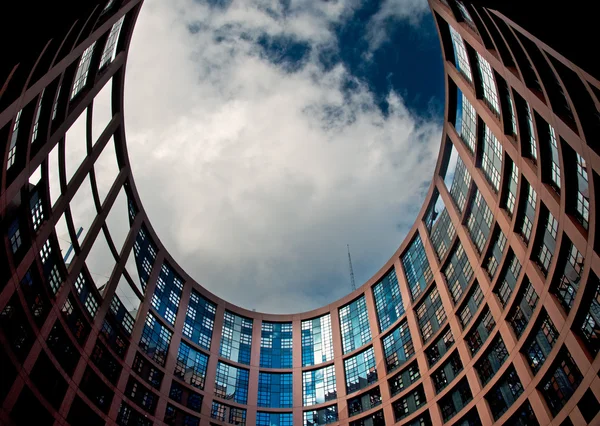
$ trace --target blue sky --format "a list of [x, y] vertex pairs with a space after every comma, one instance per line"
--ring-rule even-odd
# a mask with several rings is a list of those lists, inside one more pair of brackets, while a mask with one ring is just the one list
[[443, 99], [444, 93], [443, 68], [437, 34], [432, 15], [424, 14], [416, 26], [406, 20], [388, 19], [383, 23], [388, 39], [380, 45], [370, 55], [370, 61], [363, 60], [369, 51], [369, 44], [367, 40], [368, 22], [381, 8], [382, 1], [367, 1], [345, 21], [335, 26], [339, 49], [331, 55], [329, 61], [340, 61], [347, 66], [352, 74], [366, 82], [370, 91], [375, 95], [382, 111], [387, 111], [386, 97], [391, 90], [401, 94], [408, 108], [423, 116], [432, 115], [443, 116]]
[[155, 230], [181, 266], [202, 285], [222, 297], [244, 307], [269, 312], [296, 312], [317, 308], [347, 294], [350, 288], [345, 244], [351, 245], [357, 284], [362, 284], [390, 258], [414, 221], [431, 179], [440, 141], [443, 110], [443, 73], [437, 34], [425, 0], [386, 0], [368, 3], [351, 0], [320, 2], [305, 0], [283, 2], [266, 0], [224, 1], [146, 0], [133, 37], [127, 68], [125, 110], [129, 152], [138, 189]]
[[[383, 23], [387, 38], [373, 50], [369, 39], [369, 22], [381, 9], [384, 1], [367, 1], [361, 4], [343, 20], [332, 24], [332, 31], [337, 40], [336, 45], [319, 49], [318, 55], [322, 66], [328, 69], [342, 63], [353, 76], [363, 81], [376, 98], [379, 108], [386, 114], [388, 106], [386, 99], [390, 91], [395, 91], [401, 94], [408, 108], [423, 116], [432, 115], [438, 117], [443, 116], [443, 100], [444, 92], [443, 69], [438, 38], [433, 18], [430, 14], [424, 14], [416, 25], [405, 19], [386, 19]], [[297, 70], [302, 67], [313, 46], [308, 42], [284, 36], [272, 37], [265, 33], [258, 41], [263, 50], [264, 57], [290, 72]], [[354, 85], [349, 84], [350, 91]], [[224, 2], [215, 2], [220, 5]]]

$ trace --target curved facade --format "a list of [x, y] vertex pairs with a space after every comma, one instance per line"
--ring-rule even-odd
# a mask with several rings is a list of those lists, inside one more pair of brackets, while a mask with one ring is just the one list
[[[584, 424], [600, 422], [599, 336], [600, 310], [600, 242], [596, 238], [595, 186], [600, 168], [600, 81], [495, 9], [461, 0], [429, 0], [442, 45], [446, 80], [445, 123], [438, 161], [427, 198], [407, 238], [376, 275], [349, 296], [314, 311], [291, 315], [270, 315], [244, 310], [215, 296], [188, 277], [162, 245], [147, 218], [137, 192], [127, 156], [123, 118], [123, 82], [129, 42], [142, 1], [136, 0], [75, 2], [50, 23], [41, 11], [31, 19], [39, 34], [8, 51], [0, 72], [0, 139], [3, 153], [0, 204], [3, 241], [0, 254], [0, 424], [101, 425], [199, 424], [296, 425]], [[85, 128], [85, 149], [80, 162], [71, 165], [65, 154], [71, 128]], [[91, 276], [86, 262], [105, 252], [112, 262], [110, 277]], [[82, 198], [92, 204], [95, 214], [82, 234], [74, 209]], [[93, 105], [100, 92], [112, 97], [111, 110], [103, 115]], [[104, 185], [105, 159], [115, 162], [109, 185]], [[73, 250], [60, 252], [66, 238]]]

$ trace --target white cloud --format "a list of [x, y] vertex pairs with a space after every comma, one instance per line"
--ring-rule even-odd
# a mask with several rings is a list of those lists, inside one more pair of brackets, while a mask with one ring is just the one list
[[[125, 111], [128, 149], [137, 186], [153, 226], [178, 263], [203, 286], [235, 304], [268, 312], [296, 312], [315, 308], [339, 298], [350, 290], [345, 243], [350, 243], [358, 284], [364, 282], [389, 259], [414, 221], [433, 171], [441, 133], [439, 123], [425, 121], [411, 114], [397, 93], [389, 93], [390, 114], [383, 117], [367, 88], [356, 80], [357, 89], [348, 94], [340, 88], [351, 76], [341, 64], [326, 72], [319, 65], [315, 46], [336, 45], [329, 24], [345, 18], [355, 5], [350, 3], [302, 1], [287, 10], [277, 2], [233, 2], [229, 8], [211, 8], [198, 2], [146, 0], [136, 26], [127, 64]], [[302, 69], [292, 74], [267, 60], [255, 41], [264, 33], [274, 36], [284, 35], [313, 45]]]
[[430, 13], [427, 0], [384, 0], [379, 10], [372, 16], [367, 25], [367, 39], [369, 46], [367, 57], [369, 56], [376, 50], [389, 40], [389, 31], [393, 24], [398, 21], [407, 21], [414, 26], [418, 26], [421, 20], [426, 13]]

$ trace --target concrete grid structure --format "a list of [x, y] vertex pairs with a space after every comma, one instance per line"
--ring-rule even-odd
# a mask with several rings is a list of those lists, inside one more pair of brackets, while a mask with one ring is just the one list
[[[123, 82], [128, 48], [141, 0], [94, 1], [73, 3], [49, 21], [42, 9], [29, 22], [38, 34], [7, 47], [0, 72], [0, 139], [3, 153], [0, 202], [3, 242], [0, 251], [0, 424], [78, 425], [210, 425], [357, 425], [600, 424], [599, 332], [600, 312], [600, 239], [596, 239], [595, 185], [600, 183], [600, 83], [593, 71], [581, 68], [553, 48], [483, 1], [429, 0], [442, 45], [446, 82], [445, 121], [439, 157], [427, 198], [406, 239], [378, 273], [350, 295], [317, 310], [293, 315], [270, 315], [245, 310], [214, 296], [188, 276], [168, 253], [148, 221], [134, 183], [127, 154], [123, 117]], [[87, 154], [79, 165], [65, 164], [68, 131], [80, 118], [85, 122]], [[115, 263], [107, 283], [94, 281], [86, 263], [98, 244], [106, 246]], [[97, 213], [82, 236], [71, 210], [78, 194], [89, 190]], [[118, 167], [110, 186], [101, 189], [97, 178], [99, 157], [113, 150]], [[107, 86], [112, 99], [109, 121], [95, 123], [94, 98]], [[64, 261], [56, 231], [58, 220], [65, 220], [75, 256]], [[117, 222], [129, 224], [126, 236], [120, 243], [108, 224], [118, 202], [123, 213]], [[26, 6], [21, 9], [5, 17], [23, 16]], [[60, 193], [51, 193], [53, 175]]]

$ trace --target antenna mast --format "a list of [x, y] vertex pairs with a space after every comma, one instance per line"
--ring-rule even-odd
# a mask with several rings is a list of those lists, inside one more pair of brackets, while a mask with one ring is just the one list
[[353, 269], [351, 257], [349, 246], [349, 244], [347, 244], [348, 254], [349, 267], [350, 277], [351, 281], [352, 291], [355, 291], [356, 289], [354, 271], [353, 273]]

